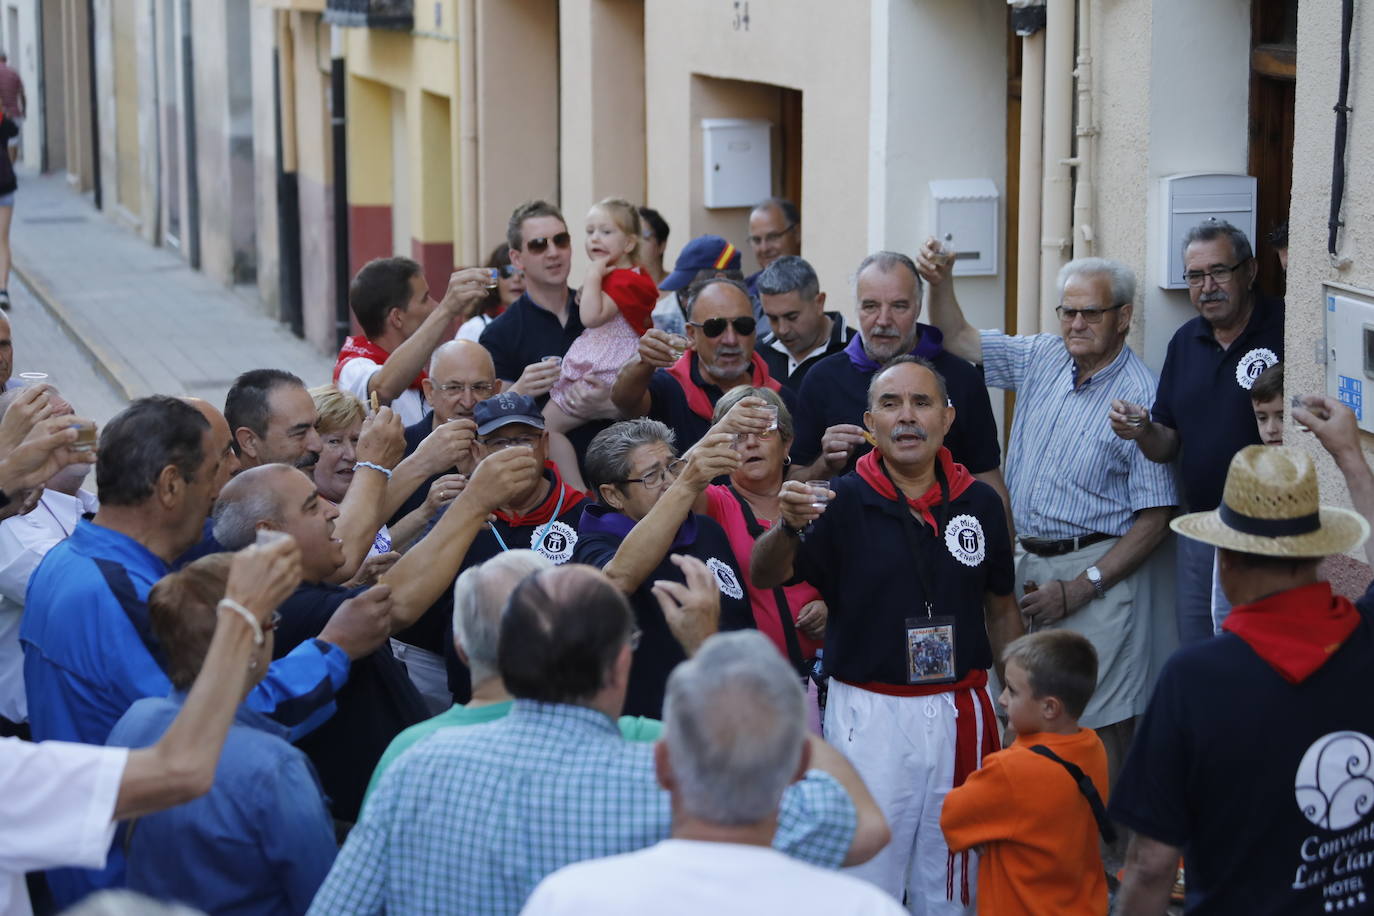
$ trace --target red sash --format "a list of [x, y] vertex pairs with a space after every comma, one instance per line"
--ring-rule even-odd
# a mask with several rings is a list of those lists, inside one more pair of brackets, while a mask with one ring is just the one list
[[[665, 370], [677, 380], [686, 398], [688, 406], [691, 411], [709, 422], [713, 418], [714, 407], [704, 389], [691, 378], [691, 365], [696, 353], [689, 350], [672, 366]], [[762, 358], [755, 352], [751, 356], [752, 374], [750, 384], [754, 387], [780, 391], [781, 385], [771, 377]]]
[[[354, 358], [367, 358], [380, 365], [385, 363], [390, 353], [363, 335], [348, 336], [341, 348], [333, 372], [333, 381], [337, 383], [343, 366]], [[408, 387], [420, 391], [422, 380], [428, 376], [424, 368]]]

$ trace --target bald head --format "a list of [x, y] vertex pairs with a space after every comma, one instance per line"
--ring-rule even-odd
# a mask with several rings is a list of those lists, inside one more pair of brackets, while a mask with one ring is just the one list
[[302, 472], [283, 464], [268, 464], [244, 470], [224, 485], [213, 510], [214, 538], [226, 549], [237, 550], [254, 542], [258, 525], [262, 522], [280, 524], [284, 513], [284, 496], [293, 476], [305, 476]]
[[435, 350], [429, 363], [428, 376], [422, 383], [424, 394], [434, 408], [433, 421], [435, 426], [459, 418], [471, 419], [476, 403], [493, 395], [497, 389], [494, 366], [490, 353], [478, 343], [466, 340], [454, 340], [445, 343]]

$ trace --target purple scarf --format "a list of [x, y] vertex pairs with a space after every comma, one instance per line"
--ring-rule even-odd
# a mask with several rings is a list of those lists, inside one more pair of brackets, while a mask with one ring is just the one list
[[[579, 534], [596, 533], [606, 533], [623, 540], [634, 527], [635, 522], [627, 516], [599, 503], [591, 503], [585, 506], [578, 528]], [[690, 512], [677, 532], [668, 552], [675, 551], [694, 543], [697, 536], [696, 514]]]
[[[943, 334], [939, 329], [925, 324], [917, 323], [918, 337], [915, 348], [908, 354], [930, 360], [942, 353]], [[868, 355], [863, 346], [862, 334], [855, 334], [844, 350], [854, 368], [863, 374], [872, 374], [882, 367]]]

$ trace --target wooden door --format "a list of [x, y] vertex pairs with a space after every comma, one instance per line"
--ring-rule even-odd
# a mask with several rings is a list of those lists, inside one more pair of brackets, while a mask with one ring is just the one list
[[1283, 296], [1285, 291], [1285, 276], [1269, 237], [1275, 229], [1287, 223], [1291, 199], [1296, 64], [1297, 0], [1252, 0], [1252, 41], [1249, 119], [1249, 173], [1258, 179], [1257, 239], [1252, 240], [1259, 266], [1257, 288], [1268, 295]]

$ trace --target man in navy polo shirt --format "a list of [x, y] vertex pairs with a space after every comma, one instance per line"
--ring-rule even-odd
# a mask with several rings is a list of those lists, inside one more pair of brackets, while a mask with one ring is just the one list
[[778, 391], [790, 410], [795, 409], [795, 396], [770, 375], [765, 362], [755, 349], [756, 322], [749, 295], [741, 282], [727, 277], [709, 276], [695, 283], [689, 292], [687, 334], [691, 348], [680, 354], [673, 348], [668, 333], [652, 328], [640, 338], [638, 358], [622, 367], [611, 393], [613, 404], [627, 416], [656, 418], [673, 430], [676, 446], [685, 450], [697, 442], [710, 428], [715, 402], [729, 389], [744, 384]]
[[869, 450], [860, 425], [867, 406], [867, 387], [880, 366], [897, 356], [908, 353], [929, 360], [945, 380], [957, 414], [945, 443], [954, 459], [1001, 495], [1005, 506], [1009, 502], [1000, 467], [1001, 457], [997, 431], [986, 387], [979, 369], [943, 349], [940, 330], [917, 322], [921, 308], [921, 282], [915, 263], [902, 253], [883, 251], [867, 256], [855, 271], [860, 331], [841, 352], [824, 358], [810, 370], [802, 383], [795, 418], [796, 437], [791, 454], [793, 469], [789, 476], [803, 481], [851, 471], [857, 458]]
[[[1241, 230], [1224, 221], [1208, 220], [1191, 229], [1184, 240], [1184, 266], [1191, 299], [1200, 314], [1180, 327], [1169, 343], [1152, 410], [1126, 401], [1115, 401], [1109, 415], [1112, 428], [1122, 439], [1134, 440], [1146, 457], [1163, 464], [1177, 458], [1185, 506], [1191, 511], [1208, 511], [1218, 506], [1229, 462], [1239, 449], [1260, 441], [1248, 392], [1261, 372], [1283, 359], [1284, 302], [1259, 295], [1253, 289], [1258, 270], [1249, 241]], [[1181, 645], [1212, 637], [1225, 610], [1213, 621], [1214, 549], [1183, 535], [1177, 545], [1176, 611]]]
[[861, 458], [854, 471], [831, 482], [828, 490], [789, 480], [780, 493], [781, 521], [756, 541], [750, 571], [756, 587], [772, 588], [798, 577], [816, 586], [829, 607], [824, 666], [831, 677], [824, 732], [854, 763], [888, 819], [893, 839], [880, 854], [856, 871], [920, 913], [964, 913], [977, 885], [975, 861], [967, 854], [951, 857], [939, 825], [942, 798], [1000, 746], [994, 710], [986, 688], [987, 674], [1005, 645], [1025, 632], [1013, 593], [1012, 551], [1000, 497], [953, 460], [943, 441], [955, 418], [942, 377], [927, 360], [903, 355], [873, 375], [864, 421], [879, 446]]
[[[532, 397], [504, 392], [475, 404], [473, 414], [477, 438], [473, 452], [480, 461], [511, 448], [529, 448], [540, 473], [528, 475], [522, 488], [493, 510], [469, 546], [454, 579], [463, 571], [511, 549], [531, 549], [558, 565], [570, 560], [578, 540], [577, 528], [585, 495], [562, 481], [556, 465], [548, 459], [548, 440], [542, 412]], [[444, 657], [450, 690], [458, 702], [465, 703], [470, 696], [470, 672], [453, 649], [451, 629], [453, 610], [453, 589], [446, 588], [419, 621], [396, 637]], [[447, 509], [434, 522], [437, 527]]]
[[545, 356], [562, 356], [584, 329], [576, 303], [576, 293], [566, 285], [571, 265], [571, 237], [559, 208], [546, 201], [538, 200], [517, 206], [508, 223], [507, 236], [512, 264], [525, 273], [526, 291], [482, 331], [480, 342], [492, 355], [497, 376], [504, 388], [538, 398], [546, 394], [559, 377], [560, 368], [555, 362], [544, 362]]
[[790, 255], [777, 258], [759, 274], [755, 285], [764, 313], [769, 317], [774, 339], [758, 349], [769, 367], [770, 373], [786, 388], [797, 392], [808, 371], [827, 356], [843, 351], [856, 332], [847, 326], [842, 313], [825, 311], [826, 294], [820, 290], [818, 279], [812, 266], [802, 258]]
[[[1164, 668], [1110, 803], [1110, 815], [1133, 832], [1116, 913], [1159, 914], [1166, 907], [1180, 855], [1186, 862], [1186, 908], [1191, 912], [1266, 914], [1374, 913], [1374, 814], [1369, 803], [1374, 769], [1374, 706], [1364, 701], [1374, 660], [1374, 627], [1366, 594], [1356, 607], [1317, 575], [1321, 558], [1366, 544], [1365, 559], [1374, 562], [1366, 516], [1321, 504], [1312, 457], [1284, 446], [1247, 446], [1232, 458], [1219, 509], [1176, 518], [1175, 531], [1217, 547], [1221, 582], [1233, 605], [1220, 636], [1179, 649]], [[1293, 417], [1313, 430], [1345, 474], [1353, 502], [1364, 514], [1374, 508], [1374, 480], [1362, 455], [1354, 415], [1333, 399], [1309, 397]]]
[[572, 560], [598, 567], [628, 596], [642, 635], [631, 672], [624, 708], [625, 714], [660, 718], [668, 673], [686, 657], [683, 645], [670, 626], [655, 595], [658, 581], [687, 582], [672, 554], [684, 554], [705, 562], [720, 588], [720, 630], [753, 628], [755, 619], [725, 531], [713, 519], [692, 512], [693, 505], [712, 479], [729, 473], [740, 462], [730, 433], [716, 433], [701, 442], [686, 459], [676, 458], [671, 431], [660, 421], [644, 418], [616, 423], [596, 436], [587, 452], [587, 474], [598, 501], [586, 506], [579, 527], [579, 539]]

